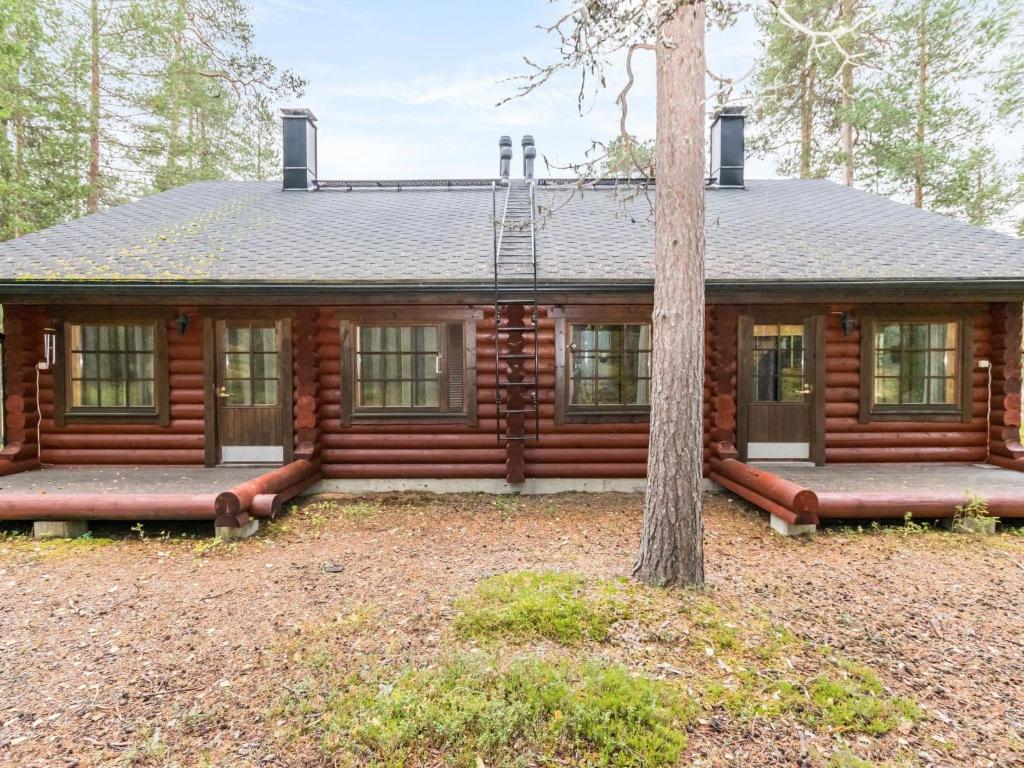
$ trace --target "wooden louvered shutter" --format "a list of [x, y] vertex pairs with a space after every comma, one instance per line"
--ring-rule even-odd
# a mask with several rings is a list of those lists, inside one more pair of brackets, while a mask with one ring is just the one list
[[465, 411], [465, 365], [466, 353], [464, 323], [453, 322], [446, 324], [447, 390], [449, 411], [461, 413]]

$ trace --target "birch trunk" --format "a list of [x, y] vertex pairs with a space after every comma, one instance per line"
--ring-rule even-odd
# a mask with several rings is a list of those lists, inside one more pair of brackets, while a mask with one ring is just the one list
[[657, 49], [656, 264], [653, 317], [653, 369], [648, 479], [640, 550], [632, 574], [638, 579], [654, 585], [699, 585], [704, 583], [702, 502], [704, 338], [704, 143], [705, 11], [703, 3], [670, 3], [659, 31]]

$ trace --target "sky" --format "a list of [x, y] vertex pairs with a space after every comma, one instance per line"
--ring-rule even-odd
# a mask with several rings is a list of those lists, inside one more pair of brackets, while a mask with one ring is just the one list
[[[325, 179], [490, 177], [497, 173], [499, 135], [507, 134], [513, 137], [514, 169], [521, 161], [519, 144], [522, 134], [533, 134], [539, 155], [554, 166], [580, 163], [593, 140], [606, 140], [617, 134], [619, 114], [615, 98], [624, 80], [624, 72], [613, 72], [605, 90], [588, 91], [582, 115], [577, 107], [579, 75], [567, 73], [525, 97], [497, 106], [498, 102], [517, 93], [513, 78], [529, 71], [523, 57], [542, 64], [556, 60], [556, 39], [536, 27], [553, 22], [567, 6], [564, 0], [517, 0], [513, 3], [480, 0], [252, 0], [256, 50], [310, 80], [304, 97], [280, 105], [309, 107], [318, 118], [319, 177]], [[740, 77], [749, 71], [759, 52], [755, 26], [748, 12], [729, 30], [710, 32], [706, 43], [709, 67], [721, 76]], [[635, 60], [636, 82], [630, 98], [629, 132], [643, 139], [654, 136], [655, 104], [653, 52], [638, 52]], [[993, 137], [1004, 161], [1019, 158], [1024, 135]], [[747, 178], [777, 177], [771, 159], [747, 158]], [[538, 164], [537, 175], [569, 175]]]
[[[599, 93], [590, 92], [582, 116], [577, 108], [578, 75], [566, 75], [523, 98], [496, 107], [497, 102], [517, 92], [511, 78], [529, 71], [522, 57], [549, 63], [558, 54], [554, 39], [536, 27], [554, 20], [564, 5], [543, 0], [518, 0], [512, 3], [489, 0], [252, 0], [256, 49], [283, 67], [292, 68], [311, 81], [304, 96], [288, 105], [310, 108], [318, 119], [319, 177], [324, 178], [384, 178], [489, 177], [497, 174], [499, 136], [513, 136], [515, 169], [521, 161], [519, 145], [522, 134], [533, 134], [539, 154], [555, 165], [581, 162], [593, 140], [607, 140], [618, 132], [618, 109], [613, 100], [623, 84], [621, 72]], [[754, 61], [755, 34], [749, 18], [726, 34], [709, 38], [709, 63], [716, 72], [743, 75]], [[635, 58], [637, 79], [630, 102], [630, 132], [639, 137], [654, 136], [654, 53], [640, 51]], [[747, 162], [749, 178], [773, 177], [772, 164], [754, 159]], [[538, 175], [572, 175], [544, 168], [539, 162]]]

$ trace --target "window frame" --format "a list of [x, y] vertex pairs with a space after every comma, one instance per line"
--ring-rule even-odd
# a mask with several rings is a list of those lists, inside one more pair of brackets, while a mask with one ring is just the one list
[[[972, 316], [966, 312], [947, 311], [922, 313], [913, 312], [878, 314], [863, 318], [860, 325], [860, 423], [868, 423], [874, 421], [969, 421], [972, 416], [972, 392], [973, 350], [968, 347], [973, 341], [967, 330], [973, 330]], [[956, 323], [954, 374], [957, 402], [949, 404], [879, 404], [875, 402], [875, 335], [877, 327], [892, 324], [924, 324], [928, 323], [941, 324]]]
[[[151, 312], [138, 314], [115, 309], [63, 316], [56, 321], [56, 369], [53, 374], [54, 406], [54, 421], [57, 426], [64, 426], [69, 423], [98, 424], [151, 424], [168, 427], [170, 420], [169, 395], [168, 327], [169, 316], [156, 316]], [[153, 330], [153, 358], [154, 398], [152, 406], [125, 407], [121, 406], [72, 406], [71, 401], [71, 327], [88, 325], [125, 326], [150, 326]]]
[[[477, 425], [476, 372], [476, 320], [483, 317], [482, 311], [467, 307], [407, 307], [401, 310], [370, 308], [338, 312], [341, 350], [341, 422], [344, 427], [359, 424], [396, 424], [425, 423]], [[360, 327], [409, 327], [437, 327], [438, 350], [441, 372], [438, 377], [439, 406], [435, 407], [359, 407], [356, 393], [358, 356], [358, 335]], [[449, 407], [450, 362], [448, 328], [454, 324], [461, 324], [463, 340], [462, 407], [455, 409]]]
[[647, 325], [651, 327], [651, 348], [652, 372], [654, 348], [652, 308], [648, 306], [634, 305], [621, 305], [609, 306], [581, 306], [553, 307], [548, 314], [555, 319], [555, 425], [579, 423], [647, 423], [650, 419], [650, 405], [581, 405], [572, 403], [571, 347], [573, 325]]

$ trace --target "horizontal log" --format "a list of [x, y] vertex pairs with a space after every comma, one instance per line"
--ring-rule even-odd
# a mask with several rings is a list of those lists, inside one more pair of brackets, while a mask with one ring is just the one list
[[48, 449], [44, 440], [42, 455], [43, 463], [67, 465], [87, 465], [92, 464], [115, 465], [158, 464], [203, 465], [205, 458], [203, 450], [113, 450], [91, 449]]
[[202, 392], [205, 385], [205, 380], [202, 374], [190, 374], [172, 373], [169, 377], [169, 385], [172, 390], [178, 389], [191, 390]]
[[108, 493], [86, 494], [38, 494], [6, 493], [0, 496], [0, 520], [60, 520], [77, 519], [100, 520], [210, 520], [215, 518], [215, 494], [112, 494]]
[[639, 463], [543, 463], [539, 464], [527, 462], [525, 470], [527, 478], [641, 478], [646, 477], [647, 462]]
[[646, 448], [589, 448], [584, 451], [577, 448], [534, 447], [528, 443], [525, 452], [526, 462], [532, 464], [585, 463], [620, 464], [646, 464], [648, 457]]
[[826, 357], [826, 373], [839, 372], [851, 372], [859, 374], [860, 368], [860, 364], [859, 359], [847, 358], [832, 358]]
[[162, 427], [150, 424], [113, 424], [69, 423], [62, 427], [57, 427], [51, 419], [44, 419], [40, 426], [42, 434], [85, 435], [127, 434], [131, 435], [150, 434], [175, 434], [202, 435], [204, 431], [204, 421], [200, 419], [172, 419], [167, 427]]
[[204, 372], [203, 360], [183, 359], [173, 359], [169, 359], [168, 370], [171, 375], [181, 374], [182, 375], [197, 375], [202, 376]]
[[831, 343], [827, 343], [826, 350], [826, 358], [849, 358], [859, 360], [860, 354], [860, 345], [859, 341], [838, 341]]
[[860, 392], [859, 387], [826, 387], [826, 402], [844, 402], [859, 403], [860, 399]]
[[203, 449], [206, 440], [202, 434], [142, 434], [118, 433], [116, 429], [110, 434], [72, 434], [61, 432], [47, 435], [44, 439], [44, 452], [57, 449], [150, 450], [158, 450], [171, 449], [176, 450]]
[[172, 389], [169, 394], [169, 400], [172, 405], [179, 404], [197, 404], [202, 405], [204, 402], [204, 392], [200, 389], [195, 390], [187, 389]]
[[984, 433], [986, 422], [985, 418], [975, 418], [968, 422], [956, 421], [931, 422], [927, 421], [875, 421], [864, 423], [855, 418], [841, 417], [826, 417], [826, 434], [845, 432], [868, 433], [903, 432], [929, 432], [933, 431], [954, 432], [979, 432]]
[[[457, 448], [468, 449], [497, 447], [497, 438], [493, 432], [466, 432], [455, 434], [409, 434], [404, 432], [389, 434], [364, 434], [346, 432], [339, 434], [325, 434], [321, 440], [324, 448]], [[542, 435], [538, 448], [590, 449], [595, 448], [646, 448], [648, 441], [647, 433], [585, 434], [558, 433]]]
[[987, 437], [983, 432], [970, 432], [966, 431], [950, 432], [906, 431], [902, 432], [852, 432], [830, 433], [826, 435], [826, 446], [830, 448], [923, 447], [931, 446], [937, 448], [954, 447], [985, 446]]
[[[955, 515], [957, 507], [970, 502], [970, 496], [965, 493], [926, 493], [901, 490], [893, 492], [823, 492], [819, 494], [819, 517], [824, 519], [903, 518], [909, 513], [917, 518], [949, 518]], [[985, 494], [985, 500], [992, 515], [1003, 518], [1015, 518], [1024, 517], [1024, 488], [1020, 493], [1000, 492]]]
[[825, 379], [827, 388], [859, 387], [860, 383], [860, 376], [859, 372], [833, 371], [826, 373]]
[[203, 360], [203, 343], [200, 341], [194, 341], [190, 339], [186, 341], [180, 340], [176, 337], [169, 335], [168, 340], [168, 351], [170, 359], [181, 359]]

